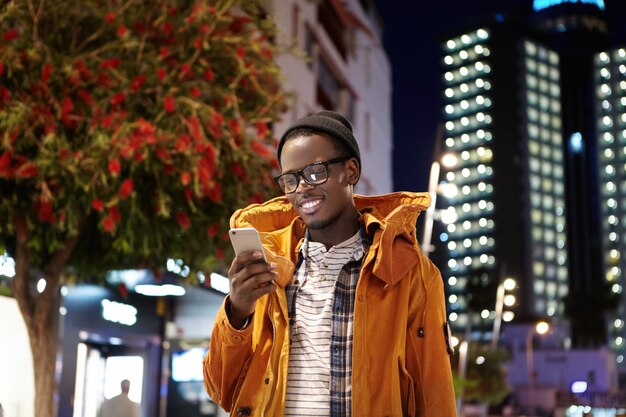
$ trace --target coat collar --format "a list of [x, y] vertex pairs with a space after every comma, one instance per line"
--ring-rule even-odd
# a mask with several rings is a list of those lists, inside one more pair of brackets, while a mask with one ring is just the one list
[[[411, 255], [417, 248], [417, 240], [415, 234], [416, 222], [420, 212], [425, 210], [429, 207], [431, 200], [429, 193], [397, 192], [383, 195], [371, 196], [353, 195], [357, 210], [362, 214], [360, 220], [364, 224], [366, 232], [374, 237], [373, 246], [377, 255], [372, 271], [374, 275], [389, 284], [393, 284], [402, 278], [417, 261], [417, 257]], [[294, 260], [307, 228], [286, 197], [281, 196], [260, 204], [254, 204], [235, 212], [230, 221], [231, 227], [254, 227], [260, 232], [265, 243], [283, 259], [290, 251]], [[282, 265], [281, 259], [272, 259]], [[409, 243], [404, 245], [398, 241]], [[399, 259], [403, 262], [393, 262]], [[293, 272], [293, 265], [289, 269]]]

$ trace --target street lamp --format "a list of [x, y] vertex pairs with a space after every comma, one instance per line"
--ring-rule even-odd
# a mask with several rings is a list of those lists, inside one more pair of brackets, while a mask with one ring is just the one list
[[513, 320], [514, 313], [508, 311], [505, 313], [509, 313], [505, 317], [504, 306], [512, 307], [515, 303], [515, 296], [511, 294], [506, 295], [506, 292], [514, 290], [517, 284], [513, 278], [507, 278], [497, 286], [495, 313], [491, 347], [494, 351], [499, 341], [499, 336], [501, 328], [501, 323], [503, 319], [507, 322]]
[[[437, 197], [438, 192], [449, 198], [454, 197], [458, 192], [458, 188], [453, 184], [439, 184], [440, 177], [441, 164], [449, 168], [455, 166], [458, 160], [454, 154], [444, 154], [441, 159], [441, 163], [438, 161], [434, 161], [431, 166], [428, 191], [431, 197], [431, 203], [426, 212], [423, 237], [422, 242], [422, 251], [427, 257], [432, 250], [431, 247], [432, 235], [435, 217]], [[443, 213], [441, 218], [446, 224], [455, 222], [457, 218], [454, 218], [455, 212], [449, 210]]]
[[544, 321], [540, 321], [533, 327], [528, 330], [526, 340], [526, 355], [528, 375], [528, 385], [529, 405], [530, 411], [534, 416], [535, 410], [535, 375], [533, 351], [533, 338], [535, 334], [544, 335], [550, 330], [550, 325]]
[[464, 395], [465, 388], [464, 387], [467, 370], [469, 350], [469, 340], [467, 339], [461, 342], [459, 346], [459, 353], [458, 374], [461, 385], [460, 391], [457, 398], [457, 413], [460, 417], [462, 415], [462, 411]]

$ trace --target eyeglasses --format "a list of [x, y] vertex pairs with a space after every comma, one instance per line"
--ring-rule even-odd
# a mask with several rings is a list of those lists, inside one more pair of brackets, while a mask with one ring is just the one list
[[299, 184], [301, 177], [308, 185], [320, 185], [326, 182], [329, 178], [328, 171], [328, 166], [332, 164], [344, 162], [351, 158], [350, 156], [344, 156], [326, 161], [316, 162], [309, 165], [298, 171], [283, 174], [273, 179], [275, 182], [285, 194], [287, 194], [295, 192]]

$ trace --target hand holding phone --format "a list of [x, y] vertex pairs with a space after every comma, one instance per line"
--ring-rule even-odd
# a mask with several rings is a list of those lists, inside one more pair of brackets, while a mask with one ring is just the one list
[[258, 231], [254, 228], [235, 228], [229, 230], [229, 235], [234, 251], [237, 256], [244, 252], [259, 251], [262, 253], [262, 259], [266, 261], [265, 255]]
[[[235, 228], [228, 231], [237, 258], [233, 260], [228, 274], [231, 281], [230, 308], [226, 310], [228, 318], [232, 326], [237, 329], [244, 327], [253, 313], [258, 298], [275, 290], [274, 280], [277, 274], [272, 270], [276, 269], [276, 264], [268, 264], [258, 232], [255, 228]], [[259, 259], [250, 256], [239, 258], [242, 253], [258, 251], [261, 255]]]

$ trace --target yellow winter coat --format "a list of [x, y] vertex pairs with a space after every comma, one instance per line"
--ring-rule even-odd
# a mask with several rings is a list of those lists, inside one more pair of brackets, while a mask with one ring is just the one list
[[[386, 195], [370, 197], [355, 195], [354, 199], [367, 233], [373, 236], [372, 244], [364, 259], [357, 287], [354, 308], [352, 395], [352, 417], [456, 417], [450, 362], [445, 333], [446, 314], [442, 279], [438, 270], [420, 251], [416, 237], [415, 225], [418, 214], [431, 203], [428, 193], [399, 192]], [[235, 213], [231, 219], [231, 227], [255, 227], [260, 231], [268, 259], [279, 264], [278, 290], [258, 300], [252, 323], [241, 332], [229, 325], [223, 305], [217, 314], [208, 353], [204, 360], [205, 385], [211, 398], [234, 416], [260, 416], [277, 417], [283, 415], [289, 350], [289, 329], [288, 310], [284, 288], [291, 280], [306, 227], [285, 196], [264, 203], [252, 205]]]

